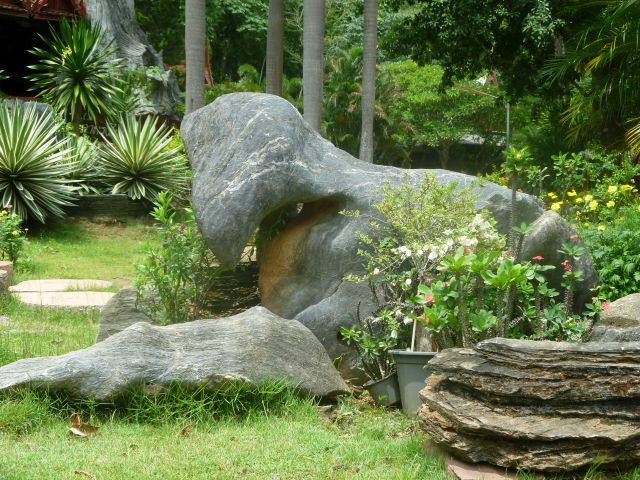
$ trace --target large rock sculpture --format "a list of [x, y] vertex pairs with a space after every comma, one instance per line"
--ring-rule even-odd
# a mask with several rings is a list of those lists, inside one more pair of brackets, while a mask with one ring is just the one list
[[331, 396], [348, 392], [348, 388], [332, 364], [323, 347], [310, 331], [298, 322], [281, 318], [261, 307], [255, 307], [236, 316], [219, 319], [203, 320], [161, 327], [140, 322], [88, 348], [59, 356], [25, 359], [0, 367], [0, 391], [22, 386], [46, 387], [52, 390], [65, 390], [74, 395], [102, 400], [124, 393], [130, 386], [141, 383], [165, 386], [177, 382], [185, 386], [213, 388], [231, 380], [258, 384], [268, 380], [283, 380], [309, 394], [320, 396]]
[[[259, 225], [265, 233], [259, 255], [260, 269], [259, 282], [262, 304], [279, 315], [299, 320], [315, 333], [333, 358], [345, 352], [335, 336], [340, 326], [353, 324], [359, 301], [362, 311], [373, 308], [371, 295], [367, 287], [344, 281], [344, 274], [361, 271], [356, 230], [367, 230], [367, 218], [376, 213], [370, 206], [381, 199], [380, 188], [386, 180], [397, 187], [405, 180], [415, 185], [421, 183], [426, 170], [406, 170], [362, 162], [335, 147], [310, 128], [291, 104], [276, 96], [244, 93], [224, 96], [186, 117], [180, 130], [193, 168], [193, 202], [198, 223], [209, 246], [224, 264], [232, 265], [238, 262], [248, 239]], [[557, 256], [557, 249], [575, 232], [556, 214], [545, 214], [542, 203], [528, 195], [518, 193], [516, 203], [517, 222], [534, 223], [534, 240], [525, 242], [524, 257], [539, 255], [551, 258]], [[511, 203], [509, 190], [488, 182], [479, 183], [475, 177], [443, 170], [429, 170], [443, 183], [457, 182], [460, 187], [470, 186], [477, 195], [477, 208], [491, 210], [502, 233], [508, 231]], [[578, 301], [584, 303], [597, 279], [589, 255], [584, 255], [579, 266], [585, 273], [586, 279], [579, 288]], [[361, 218], [346, 217], [338, 213], [344, 209], [361, 211]]]
[[442, 351], [427, 365], [432, 374], [421, 394], [423, 405], [419, 411], [420, 424], [433, 440], [455, 455], [470, 462], [486, 462], [504, 467], [549, 471], [569, 471], [586, 467], [596, 461], [621, 467], [640, 461], [640, 343], [598, 343], [572, 344], [559, 342], [498, 339], [482, 341], [473, 349], [453, 349]]
[[165, 70], [161, 55], [150, 45], [146, 36], [136, 21], [134, 2], [130, 0], [84, 0], [87, 15], [91, 23], [100, 27], [104, 34], [107, 41], [112, 42], [112, 48], [116, 49], [115, 56], [123, 60], [126, 65], [139, 68], [150, 67], [143, 70], [143, 74], [151, 87], [149, 92], [137, 92], [141, 101], [140, 113], [161, 115], [171, 118], [178, 118], [175, 109], [180, 102], [178, 84], [174, 75]]

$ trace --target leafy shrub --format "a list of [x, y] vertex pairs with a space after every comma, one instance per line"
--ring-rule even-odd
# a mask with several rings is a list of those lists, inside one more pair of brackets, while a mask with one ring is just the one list
[[5, 209], [0, 209], [0, 257], [16, 264], [27, 242], [25, 235], [25, 231], [22, 227], [22, 219], [16, 214], [10, 212], [11, 205], [7, 205]]
[[40, 63], [30, 67], [37, 72], [31, 75], [34, 87], [50, 99], [55, 109], [66, 114], [75, 126], [76, 133], [79, 133], [79, 124], [84, 114], [88, 115], [94, 123], [98, 123], [101, 116], [113, 117], [121, 110], [117, 102], [122, 96], [113, 68], [115, 62], [108, 60], [114, 51], [111, 47], [111, 43], [106, 42], [99, 28], [82, 19], [69, 23], [63, 18], [59, 24], [59, 32], [51, 25], [49, 37], [41, 36], [48, 49], [36, 48], [31, 52], [40, 58]]
[[148, 117], [142, 121], [133, 116], [127, 116], [120, 120], [116, 128], [108, 125], [109, 138], [105, 137], [100, 153], [103, 179], [111, 188], [112, 193], [124, 193], [133, 199], [145, 198], [150, 201], [154, 201], [160, 192], [177, 192], [185, 185], [187, 173], [186, 160], [179, 152], [179, 147], [167, 148], [172, 141], [172, 131], [163, 125], [156, 127], [156, 118]]
[[160, 247], [148, 247], [144, 261], [137, 266], [138, 275], [136, 282], [141, 307], [147, 309], [146, 313], [161, 323], [176, 323], [195, 319], [202, 310], [210, 284], [219, 270], [215, 269], [215, 260], [199, 232], [191, 209], [185, 209], [182, 213], [186, 217], [182, 223], [177, 221], [177, 213], [172, 204], [172, 195], [162, 192], [158, 196], [152, 215], [158, 224], [161, 243]]
[[12, 205], [13, 211], [24, 219], [33, 217], [44, 223], [48, 215], [63, 217], [64, 213], [61, 207], [71, 205], [75, 188], [67, 184], [66, 178], [75, 167], [73, 162], [65, 161], [67, 153], [64, 147], [64, 141], [58, 137], [58, 128], [52, 120], [50, 115], [37, 113], [34, 105], [29, 104], [22, 107], [16, 102], [13, 107], [7, 102], [0, 102], [0, 191], [2, 205]]
[[580, 234], [591, 254], [601, 282], [599, 294], [610, 301], [640, 291], [640, 211], [638, 206], [628, 206], [611, 213], [610, 219], [606, 223], [606, 228], [601, 228], [604, 224], [599, 225], [593, 224], [583, 225], [579, 227]]

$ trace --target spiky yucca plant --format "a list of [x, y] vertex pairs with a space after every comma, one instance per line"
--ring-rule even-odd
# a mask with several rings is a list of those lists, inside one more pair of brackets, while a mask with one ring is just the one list
[[98, 27], [92, 26], [86, 21], [82, 19], [69, 23], [64, 17], [59, 24], [59, 33], [52, 25], [49, 38], [40, 36], [48, 48], [35, 48], [30, 52], [40, 58], [39, 63], [29, 67], [37, 72], [30, 76], [35, 89], [46, 95], [52, 103], [55, 109], [66, 114], [73, 123], [77, 134], [82, 116], [86, 113], [95, 124], [102, 115], [109, 117], [114, 116], [119, 109], [118, 100], [122, 97], [118, 83], [113, 71], [114, 61], [108, 59], [115, 50], [111, 49], [111, 43], [105, 42], [102, 33]]
[[72, 184], [76, 187], [78, 195], [101, 193], [99, 188], [101, 177], [98, 162], [98, 149], [96, 145], [86, 138], [73, 135], [69, 135], [66, 140], [64, 146], [68, 152], [65, 158], [65, 162], [69, 164], [72, 169], [69, 173], [67, 177]]
[[172, 131], [163, 125], [156, 127], [156, 118], [148, 117], [143, 121], [131, 115], [122, 118], [116, 127], [108, 126], [108, 138], [103, 136], [104, 142], [101, 148], [101, 166], [105, 182], [112, 186], [112, 193], [124, 193], [133, 199], [145, 198], [150, 201], [154, 201], [160, 191], [175, 192], [185, 185], [186, 177], [186, 161], [179, 151], [178, 147], [170, 148]]
[[74, 167], [73, 162], [64, 161], [67, 152], [64, 146], [64, 140], [58, 137], [57, 127], [49, 114], [39, 114], [32, 103], [23, 107], [17, 102], [12, 103], [0, 101], [0, 190], [1, 206], [11, 205], [12, 210], [25, 219], [33, 217], [44, 223], [48, 215], [63, 217], [64, 213], [61, 207], [72, 205], [73, 195], [75, 189], [67, 184], [66, 177]]

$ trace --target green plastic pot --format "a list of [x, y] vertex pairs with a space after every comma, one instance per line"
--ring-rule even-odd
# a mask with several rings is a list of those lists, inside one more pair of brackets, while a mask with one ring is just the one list
[[370, 394], [377, 405], [384, 406], [390, 406], [396, 404], [401, 401], [397, 374], [395, 372], [382, 380], [373, 380], [366, 383], [363, 386]]
[[427, 364], [438, 352], [413, 352], [401, 350], [391, 350], [390, 352], [395, 360], [403, 412], [409, 415], [415, 415], [422, 403], [418, 392], [425, 387], [425, 382], [430, 373], [426, 368]]

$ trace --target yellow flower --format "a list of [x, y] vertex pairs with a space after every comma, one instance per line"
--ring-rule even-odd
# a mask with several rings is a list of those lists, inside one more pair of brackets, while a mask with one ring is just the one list
[[551, 205], [551, 207], [550, 207], [552, 211], [559, 211], [563, 203], [561, 200], [560, 202], [556, 202]]
[[584, 201], [585, 200], [581, 197], [577, 197], [575, 200], [576, 203], [583, 203]]
[[604, 225], [600, 224], [598, 227], [598, 230], [602, 232], [606, 230], [605, 229], [606, 227]]
[[608, 193], [616, 193], [618, 191], [618, 187], [614, 185], [610, 185], [609, 187], [608, 185]]
[[572, 190], [572, 191], [567, 192], [567, 194], [569, 197], [573, 197], [577, 195], [578, 194], [574, 191], [576, 190]]
[[578, 211], [576, 213], [576, 218], [580, 219], [582, 214], [580, 213], [582, 212]]
[[591, 202], [589, 201], [593, 200], [593, 195], [588, 194], [587, 196], [586, 194], [584, 198], [585, 202]]
[[630, 191], [634, 188], [632, 186], [625, 184], [624, 184], [620, 186], [620, 189], [623, 191]]
[[607, 202], [606, 206], [609, 208], [613, 208], [615, 206], [615, 202], [610, 200], [610, 201]]
[[589, 227], [590, 225], [590, 223], [588, 222], [584, 222], [583, 225], [585, 227]]
[[18, 236], [19, 234], [20, 233], [16, 230], [13, 230], [12, 233], [13, 236]]
[[552, 199], [556, 199], [557, 197], [556, 193], [552, 192], [549, 192], [547, 195], [548, 197]]
[[9, 213], [5, 210], [1, 210], [3, 211], [0, 211], [0, 216], [5, 216]]
[[589, 206], [590, 210], [594, 211], [595, 210], [597, 209], [598, 205], [598, 201], [594, 200], [592, 200], [591, 202], [590, 200]]

